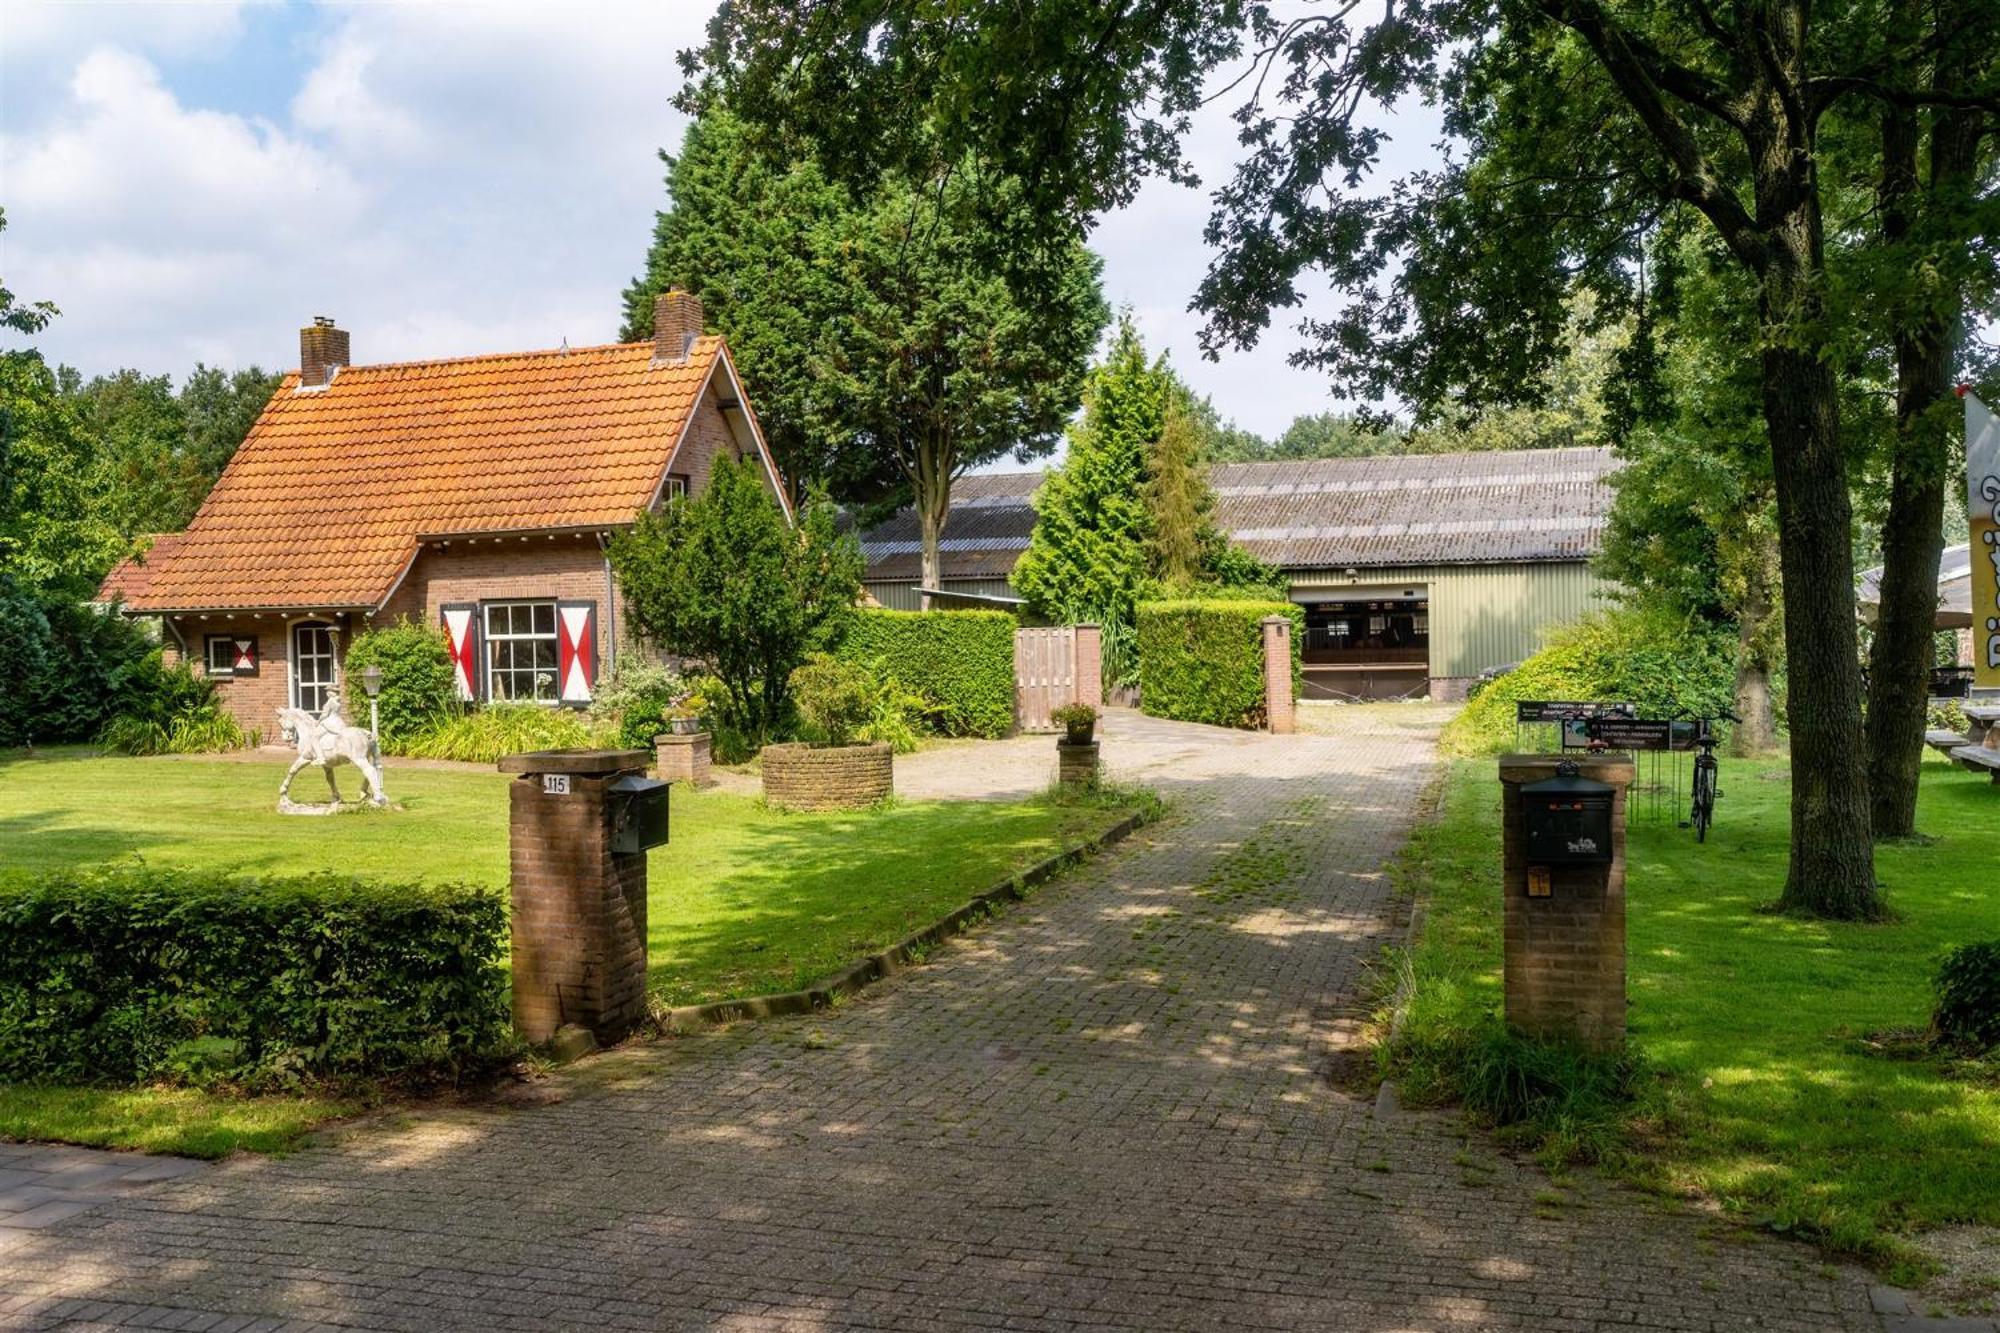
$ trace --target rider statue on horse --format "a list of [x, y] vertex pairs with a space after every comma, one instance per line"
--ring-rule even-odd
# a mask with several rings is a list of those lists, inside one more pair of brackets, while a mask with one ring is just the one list
[[[342, 802], [332, 769], [342, 763], [353, 764], [362, 775], [367, 802], [376, 807], [386, 807], [378, 740], [372, 731], [350, 725], [341, 714], [340, 694], [331, 692], [319, 712], [291, 707], [278, 709], [280, 733], [298, 748], [298, 755], [282, 782], [278, 802], [281, 810], [312, 810], [337, 808]], [[288, 794], [293, 778], [307, 765], [319, 765], [326, 779], [333, 799], [330, 807], [293, 807]]]

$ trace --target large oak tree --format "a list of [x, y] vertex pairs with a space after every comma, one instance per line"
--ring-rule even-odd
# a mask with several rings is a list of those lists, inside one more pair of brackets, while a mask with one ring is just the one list
[[908, 494], [920, 519], [922, 587], [937, 587], [943, 576], [941, 551], [953, 482], [967, 470], [1010, 454], [1024, 460], [1050, 451], [1079, 402], [1085, 367], [1107, 319], [1096, 257], [1073, 238], [1006, 265], [995, 261], [1005, 246], [987, 202], [990, 186], [927, 157], [852, 187], [831, 180], [809, 150], [751, 139], [728, 111], [710, 101], [690, 127], [680, 154], [667, 158], [670, 208], [660, 213], [644, 272], [626, 292], [626, 338], [649, 337], [654, 294], [676, 284], [700, 294], [713, 325], [728, 337], [781, 470], [798, 493], [821, 483], [842, 501], [870, 501], [888, 492]]
[[[1870, 919], [1880, 913], [1872, 856], [1849, 533], [1851, 513], [1840, 423], [1818, 144], [1821, 120], [1843, 104], [1993, 112], [2000, 96], [1983, 80], [1944, 86], [1915, 76], [1917, 64], [1990, 41], [1991, 16], [1918, 34], [1890, 29], [1890, 6], [1863, 1], [1815, 6], [1796, 0], [1718, 6], [1706, 0], [1520, 0], [1362, 5], [1356, 0], [1301, 14], [1248, 0], [1068, 0], [970, 11], [956, 0], [739, 0], [720, 13], [698, 63], [772, 125], [811, 137], [836, 172], [856, 180], [914, 153], [962, 153], [1024, 186], [1025, 216], [1046, 244], [1131, 198], [1145, 175], [1190, 176], [1180, 142], [1217, 66], [1250, 53], [1241, 117], [1245, 156], [1209, 227], [1218, 255], [1198, 297], [1216, 344], [1254, 341], [1276, 311], [1302, 305], [1301, 275], [1317, 270], [1347, 298], [1336, 310], [1303, 318], [1304, 362], [1325, 367], [1338, 390], [1367, 398], [1395, 388], [1425, 400], [1503, 398], [1560, 352], [1562, 299], [1574, 283], [1624, 289], [1646, 231], [1668, 207], [1693, 209], [1755, 286], [1759, 388], [1778, 510], [1794, 761], [1791, 858], [1783, 904], [1829, 916]], [[1377, 192], [1367, 187], [1384, 136], [1361, 112], [1411, 96], [1440, 96], [1471, 153]], [[1508, 89], [1527, 89], [1528, 122], [1492, 118]]]

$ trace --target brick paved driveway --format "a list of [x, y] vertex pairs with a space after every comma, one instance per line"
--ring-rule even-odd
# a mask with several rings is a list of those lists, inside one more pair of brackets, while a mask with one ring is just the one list
[[727, 1330], [946, 1329], [1824, 1329], [1874, 1327], [1864, 1286], [1801, 1249], [1731, 1236], [1712, 1224], [1588, 1186], [1562, 1191], [1457, 1133], [1451, 1118], [1397, 1113], [1382, 1118], [1326, 1081], [1367, 963], [1394, 927], [1383, 864], [1403, 838], [1430, 764], [1427, 731], [1358, 711], [1330, 735], [1198, 740], [1170, 778], [1179, 814], [914, 971], [831, 1014], [650, 1045], [577, 1066], [562, 1104], [528, 1110], [460, 1110], [367, 1125], [290, 1159], [238, 1161], [54, 1223], [0, 1254], [0, 1321], [28, 1328], [127, 1326], [238, 1329], [254, 1317], [397, 1329], [671, 1328]]

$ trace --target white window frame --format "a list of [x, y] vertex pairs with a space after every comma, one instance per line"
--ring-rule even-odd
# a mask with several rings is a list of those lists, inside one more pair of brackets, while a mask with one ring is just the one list
[[[530, 702], [554, 706], [561, 704], [559, 613], [555, 598], [520, 598], [480, 603], [484, 677], [482, 684], [488, 702]], [[513, 664], [511, 651], [503, 653], [502, 645], [549, 643], [550, 659], [546, 668], [535, 665], [524, 667]], [[525, 634], [512, 630], [514, 608], [525, 608], [530, 610], [530, 629]], [[534, 609], [547, 608], [549, 627], [546, 633], [533, 628]], [[524, 696], [511, 692], [520, 677], [526, 674], [531, 683], [532, 695]], [[507, 611], [506, 629], [495, 630], [494, 613]], [[509, 681], [508, 692], [502, 692], [496, 683], [504, 677]], [[508, 665], [502, 665], [503, 656], [508, 658]]]
[[324, 686], [331, 696], [337, 696], [341, 688], [339, 629], [333, 622], [316, 617], [292, 622], [287, 626], [286, 651], [288, 673], [288, 696], [292, 707], [305, 708], [301, 692], [307, 685], [301, 677], [300, 631], [314, 627], [325, 631], [329, 648], [330, 664], [329, 680], [322, 682], [312, 682], [313, 687]]
[[[204, 674], [210, 678], [231, 677], [235, 676], [235, 640], [233, 636], [210, 634], [204, 637]], [[222, 648], [222, 664], [218, 665], [216, 659], [218, 645]]]
[[685, 499], [689, 494], [689, 479], [685, 474], [669, 473], [664, 480], [661, 499], [663, 504], [678, 499]]

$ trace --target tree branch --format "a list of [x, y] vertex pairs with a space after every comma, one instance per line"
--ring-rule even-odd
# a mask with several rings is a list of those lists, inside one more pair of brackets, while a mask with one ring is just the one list
[[1596, 0], [1536, 0], [1541, 11], [1584, 37], [1613, 81], [1665, 155], [1674, 172], [1673, 192], [1706, 215], [1734, 254], [1753, 271], [1761, 271], [1768, 259], [1768, 246], [1751, 217], [1735, 197], [1721, 185], [1690, 129], [1664, 100], [1652, 48], [1613, 20]]
[[1965, 93], [1934, 89], [1917, 89], [1892, 86], [1876, 79], [1859, 75], [1824, 76], [1808, 82], [1808, 91], [1816, 114], [1822, 112], [1842, 95], [1849, 92], [1861, 92], [1894, 106], [1909, 108], [1934, 107], [1961, 110], [1975, 110], [2000, 115], [2000, 89]]

